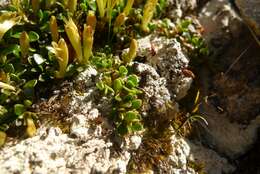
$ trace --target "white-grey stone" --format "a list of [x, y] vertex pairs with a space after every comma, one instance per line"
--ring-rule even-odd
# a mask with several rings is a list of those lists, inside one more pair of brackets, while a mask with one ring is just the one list
[[180, 18], [187, 14], [187, 12], [189, 12], [195, 10], [197, 6], [197, 0], [168, 0], [167, 3], [167, 10], [168, 8], [167, 15], [168, 17], [175, 20]]
[[179, 173], [185, 173], [189, 174], [196, 173], [188, 164], [190, 160], [196, 164], [203, 164], [204, 166], [203, 171], [208, 174], [212, 174], [231, 173], [233, 172], [235, 168], [224, 158], [220, 156], [214, 151], [203, 146], [198, 144], [194, 144], [194, 143], [184, 138], [180, 137], [172, 136], [172, 141], [171, 143], [173, 147], [173, 151], [167, 160], [170, 165], [169, 169], [168, 167], [169, 173], [175, 174], [176, 172]]
[[217, 54], [217, 52], [222, 51], [225, 49], [228, 44], [231, 44], [232, 39], [237, 38], [239, 37], [242, 30], [243, 23], [240, 17], [239, 16], [232, 7], [232, 6], [229, 1], [225, 0], [211, 0], [203, 7], [199, 14], [199, 20], [204, 29], [203, 36], [208, 45], [211, 50], [212, 51]]
[[[151, 35], [138, 40], [138, 46], [139, 46], [137, 55], [141, 57], [146, 57], [147, 63], [151, 65], [157, 72], [159, 76], [166, 79], [166, 85], [171, 94], [171, 98], [179, 100], [184, 97], [189, 89], [192, 82], [192, 78], [187, 78], [183, 75], [182, 70], [188, 66], [189, 60], [182, 51], [180, 43], [173, 39], [168, 39], [164, 37], [160, 37]], [[156, 53], [154, 56], [151, 52], [151, 48], [152, 44]]]
[[235, 122], [231, 123], [226, 113], [222, 114], [218, 113], [214, 106], [210, 105], [207, 105], [202, 108], [202, 112], [204, 113], [204, 118], [208, 121], [208, 126], [203, 129], [200, 132], [203, 137], [203, 141], [220, 153], [224, 154], [230, 158], [235, 159], [240, 156], [246, 153], [253, 145], [256, 141], [258, 136], [257, 132], [260, 126], [260, 116], [258, 116], [247, 125], [239, 124]]
[[127, 138], [126, 139], [126, 148], [130, 150], [134, 150], [138, 149], [142, 142], [142, 137], [139, 135], [133, 135]]

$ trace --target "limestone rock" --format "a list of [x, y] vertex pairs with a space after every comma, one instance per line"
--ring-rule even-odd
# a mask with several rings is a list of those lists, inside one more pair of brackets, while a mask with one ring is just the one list
[[212, 174], [231, 173], [233, 172], [235, 168], [228, 162], [228, 160], [222, 157], [213, 150], [205, 147], [199, 144], [196, 144], [184, 138], [180, 137], [172, 136], [172, 141], [173, 151], [170, 155], [167, 160], [168, 166], [161, 166], [161, 169], [165, 169], [163, 170], [173, 174], [177, 173], [184, 174], [195, 174], [195, 168], [192, 167], [191, 162], [192, 162], [197, 165], [201, 165], [204, 166], [201, 171], [208, 174]]
[[[174, 39], [168, 39], [164, 37], [152, 36], [148, 36], [138, 40], [139, 49], [137, 55], [141, 57], [146, 57], [147, 63], [151, 65], [158, 73], [161, 77], [165, 78], [167, 83], [166, 85], [170, 92], [172, 100], [179, 100], [184, 97], [189, 89], [192, 82], [192, 78], [183, 76], [182, 70], [188, 66], [189, 60], [182, 51], [180, 44]], [[152, 45], [156, 54], [152, 54], [151, 49]]]
[[260, 116], [258, 116], [247, 125], [237, 124], [239, 123], [233, 122], [233, 123], [229, 121], [227, 114], [219, 114], [216, 110], [213, 105], [204, 105], [202, 111], [205, 118], [208, 122], [208, 126], [204, 128], [204, 131], [200, 131], [202, 137], [205, 144], [207, 144], [218, 152], [227, 156], [232, 159], [235, 159], [240, 156], [246, 153], [253, 145], [257, 139], [257, 133], [260, 123]]
[[172, 19], [176, 19], [175, 20], [182, 17], [187, 13], [192, 11], [196, 9], [197, 7], [197, 1], [199, 0], [168, 0], [167, 3], [167, 11], [168, 15], [167, 16]]
[[236, 38], [239, 38], [242, 31], [243, 22], [239, 16], [232, 7], [231, 3], [229, 1], [225, 0], [211, 0], [203, 7], [199, 13], [199, 20], [204, 29], [203, 36], [207, 43], [211, 51], [217, 55], [227, 49], [227, 47], [231, 45], [232, 41]]

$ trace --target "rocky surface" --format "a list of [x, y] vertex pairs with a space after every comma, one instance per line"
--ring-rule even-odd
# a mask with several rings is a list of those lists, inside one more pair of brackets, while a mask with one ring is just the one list
[[168, 6], [166, 10], [168, 14], [168, 17], [174, 20], [176, 20], [184, 16], [188, 13], [194, 11], [197, 7], [197, 0], [171, 0], [167, 1], [168, 5], [167, 3]]
[[[118, 141], [111, 139], [112, 127], [106, 118], [107, 114], [110, 109], [110, 99], [106, 97], [102, 97], [95, 86], [95, 80], [97, 80], [97, 72], [93, 67], [88, 67], [84, 72], [80, 73], [78, 77], [74, 80], [74, 89], [66, 95], [70, 96], [70, 101], [66, 109], [68, 110], [68, 116], [67, 120], [70, 125], [70, 129], [69, 134], [63, 133], [58, 127], [49, 127], [45, 124], [38, 131], [35, 137], [23, 140], [14, 145], [6, 145], [0, 152], [0, 173], [68, 173], [72, 172], [77, 173], [95, 173], [99, 172], [104, 173], [112, 173], [113, 171], [117, 173], [125, 173], [127, 164], [130, 158], [130, 154], [129, 150], [137, 149], [141, 143], [141, 136], [134, 135], [122, 140]], [[147, 100], [154, 98], [147, 105], [147, 112], [152, 104], [159, 109], [162, 103], [172, 99], [167, 88], [166, 78], [160, 76], [154, 68], [148, 65], [137, 63], [135, 66], [138, 73], [147, 79], [143, 86]], [[116, 153], [116, 149], [112, 145], [117, 142], [121, 149], [120, 155]], [[171, 57], [177, 59], [184, 59], [175, 55], [175, 56]], [[99, 119], [99, 124], [95, 123]], [[185, 60], [186, 65], [189, 62]]]
[[[72, 173], [126, 173], [127, 164], [131, 156], [131, 151], [137, 149], [142, 141], [142, 135], [135, 135], [122, 139], [113, 138], [112, 134], [113, 130], [105, 115], [110, 107], [110, 99], [105, 97], [100, 97], [99, 93], [95, 87], [95, 81], [97, 78], [97, 72], [93, 67], [89, 67], [74, 80], [74, 89], [68, 94], [71, 98], [67, 108], [69, 117], [67, 119], [70, 125], [70, 129], [69, 134], [63, 133], [58, 127], [49, 127], [45, 124], [39, 130], [35, 137], [20, 141], [16, 144], [6, 144], [4, 148], [0, 150], [0, 173]], [[154, 58], [162, 60], [160, 61], [150, 62], [156, 69], [149, 65], [140, 63], [134, 63], [135, 71], [143, 78], [142, 87], [145, 92], [145, 97], [148, 102], [144, 111], [149, 112], [150, 108], [157, 108], [159, 113], [166, 101], [174, 101], [175, 96], [170, 93], [177, 95], [180, 92], [187, 93], [188, 88], [181, 89], [182, 85], [177, 85], [172, 88], [168, 88], [168, 83], [175, 77], [176, 82], [180, 82], [184, 76], [176, 74], [170, 78], [169, 74], [165, 70], [158, 74], [163, 68], [159, 70], [160, 66], [177, 71], [188, 65], [188, 60], [181, 51], [178, 43], [174, 40], [169, 40], [162, 38], [157, 38], [157, 43], [153, 40], [157, 54]], [[211, 150], [202, 150], [194, 155], [192, 149], [199, 146], [192, 145], [187, 140], [176, 138], [175, 135], [172, 139], [172, 144], [174, 151], [167, 161], [167, 168], [172, 173], [197, 173], [189, 165], [188, 161], [198, 160], [206, 162], [205, 156], [210, 156], [213, 164], [217, 163], [219, 167], [218, 172], [228, 168], [231, 172], [232, 166], [227, 162]], [[149, 48], [142, 45], [150, 45], [150, 39], [145, 42], [142, 40], [140, 43], [142, 51], [139, 56], [149, 53]], [[208, 165], [205, 169], [211, 173], [217, 171]], [[169, 54], [171, 57], [166, 56], [165, 47], [168, 52], [175, 54]], [[120, 154], [115, 147], [116, 143], [120, 148]], [[167, 64], [166, 58], [171, 59], [175, 59]], [[166, 170], [162, 165], [161, 170]], [[178, 105], [176, 105], [176, 112], [178, 109]]]
[[[154, 67], [158, 74], [166, 79], [167, 87], [170, 91], [171, 94], [171, 98], [175, 100], [179, 100], [185, 96], [191, 85], [192, 81], [192, 77], [187, 77], [182, 73], [182, 69], [187, 68], [189, 62], [189, 58], [184, 54], [179, 43], [174, 39], [168, 39], [164, 37], [159, 37], [155, 35], [151, 35], [144, 38], [138, 40], [139, 52], [138, 50], [137, 56], [142, 57], [146, 57], [146, 63]], [[151, 48], [152, 46], [156, 54], [151, 53]]]
[[192, 168], [191, 162], [192, 162], [196, 165], [202, 165], [202, 171], [208, 174], [212, 174], [231, 173], [234, 171], [235, 167], [230, 164], [227, 159], [226, 159], [222, 157], [214, 151], [205, 147], [200, 144], [195, 144], [192, 142], [184, 138], [180, 138], [172, 135], [172, 139], [171, 143], [173, 147], [173, 152], [169, 156], [166, 163], [171, 164], [167, 167], [161, 166], [161, 173], [169, 171], [174, 174], [176, 173], [177, 174], [181, 173], [190, 174], [196, 173], [199, 171], [196, 171], [196, 167]]
[[[205, 131], [201, 131], [201, 137], [205, 137], [203, 139], [204, 143], [210, 146], [214, 149], [220, 153], [225, 155], [232, 159], [235, 159], [244, 154], [253, 146], [257, 139], [258, 135], [258, 130], [260, 123], [260, 117], [258, 116], [247, 125], [239, 123], [231, 122], [227, 114], [222, 114], [218, 113], [214, 106], [210, 104], [203, 107], [202, 111], [205, 116], [205, 118], [208, 122], [208, 127], [205, 127]], [[218, 124], [214, 124], [217, 122]]]
[[[112, 157], [111, 151], [112, 147], [112, 142], [108, 137], [108, 133], [111, 128], [104, 123], [99, 125], [95, 124], [91, 124], [95, 119], [99, 117], [100, 113], [93, 97], [96, 93], [97, 96], [97, 91], [93, 90], [95, 84], [92, 80], [92, 77], [96, 75], [97, 71], [90, 67], [81, 74], [75, 80], [75, 84], [80, 83], [83, 77], [85, 87], [87, 87], [83, 93], [79, 93], [74, 89], [71, 94], [72, 98], [69, 107], [70, 115], [69, 119], [71, 124], [70, 130], [70, 134], [63, 133], [59, 128], [42, 126], [35, 137], [24, 140], [15, 145], [10, 147], [7, 145], [0, 152], [1, 155], [0, 160], [1, 161], [0, 173], [49, 173], [90, 173], [92, 172], [111, 173], [116, 170], [119, 173], [125, 173], [127, 163], [130, 158], [130, 155], [126, 150], [116, 157]], [[103, 105], [104, 109], [107, 105]]]
[[235, 2], [237, 6], [238, 7], [241, 14], [245, 21], [253, 30], [259, 37], [260, 35], [260, 1], [256, 0], [235, 0]]
[[0, 7], [2, 7], [6, 5], [11, 1], [7, 0], [0, 0]]
[[[208, 126], [199, 131], [202, 143], [216, 150], [216, 152], [234, 160], [238, 159], [242, 156], [246, 156], [247, 152], [253, 147], [259, 139], [258, 131], [260, 126], [259, 119], [259, 91], [260, 87], [259, 70], [260, 63], [257, 58], [260, 54], [258, 50], [259, 46], [243, 21], [236, 13], [232, 6], [228, 1], [217, 0], [213, 0], [208, 2], [199, 15], [199, 19], [205, 29], [204, 36], [209, 44], [211, 51], [211, 56], [207, 58], [206, 66], [199, 70], [199, 76], [203, 79], [201, 82], [204, 94], [210, 96], [207, 101], [201, 108], [201, 114], [205, 117], [209, 124]], [[248, 7], [258, 2], [252, 1], [243, 1]], [[252, 161], [247, 163], [253, 166], [258, 166], [257, 162]], [[258, 13], [252, 10], [251, 13]], [[244, 167], [243, 171], [248, 171]]]
[[[199, 13], [199, 20], [204, 27], [205, 31], [203, 35], [209, 45], [212, 54], [207, 60], [207, 66], [217, 60], [221, 65], [220, 69], [213, 71], [207, 67], [200, 67], [198, 74], [203, 80], [201, 84], [203, 95], [211, 95], [213, 90], [217, 97], [213, 98], [209, 97], [209, 101], [204, 103], [200, 109], [201, 114], [205, 117], [209, 124], [208, 126], [199, 126], [199, 133], [200, 137], [193, 141], [173, 135], [171, 139], [172, 152], [165, 162], [158, 164], [159, 173], [188, 174], [197, 174], [196, 165], [203, 165], [202, 171], [209, 174], [233, 173], [237, 166], [232, 162], [245, 155], [252, 148], [259, 138], [258, 131], [260, 123], [259, 108], [259, 63], [255, 58], [259, 55], [254, 41], [244, 25], [241, 18], [236, 13], [231, 4], [225, 0], [210, 0], [201, 9]], [[49, 125], [45, 123], [39, 128], [35, 137], [30, 138], [13, 143], [7, 143], [0, 151], [0, 173], [44, 174], [55, 173], [126, 173], [128, 163], [134, 150], [138, 149], [142, 142], [142, 134], [137, 134], [124, 138], [115, 137], [112, 133], [113, 129], [107, 117], [111, 109], [111, 99], [100, 95], [95, 86], [98, 73], [93, 67], [89, 67], [73, 81], [72, 90], [68, 93], [69, 98], [65, 120], [69, 126], [69, 131], [62, 132], [60, 128]], [[145, 63], [134, 62], [134, 71], [141, 76], [141, 87], [144, 92], [145, 103], [142, 115], [147, 117], [154, 108], [156, 113], [164, 112], [163, 107], [169, 101], [175, 104], [175, 112], [179, 111], [178, 101], [186, 95], [193, 81], [191, 77], [185, 77], [182, 73], [183, 68], [187, 68], [189, 64], [189, 59], [183, 52], [180, 45], [176, 40], [151, 35], [137, 41], [139, 45], [138, 57], [145, 58]], [[203, 0], [197, 0], [188, 1], [169, 1], [169, 17], [173, 19], [184, 16], [188, 12], [195, 11], [198, 5], [205, 4]], [[249, 45], [251, 50], [232, 66], [239, 56], [238, 50], [244, 51]], [[250, 12], [250, 18], [259, 23], [254, 17]], [[55, 100], [55, 97], [48, 100]], [[66, 98], [61, 96], [62, 100]]]
[[230, 1], [222, 0], [211, 0], [204, 6], [203, 7], [199, 13], [199, 20], [201, 24], [204, 28], [203, 36], [210, 48], [214, 55], [218, 56], [220, 54], [218, 53], [223, 53], [231, 44], [234, 39], [238, 38], [241, 32], [242, 32], [242, 28], [243, 24], [241, 19], [239, 16], [232, 7], [232, 5], [228, 2]]

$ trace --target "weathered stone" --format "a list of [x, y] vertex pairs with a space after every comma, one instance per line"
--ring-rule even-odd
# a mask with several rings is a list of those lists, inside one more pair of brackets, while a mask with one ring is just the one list
[[168, 0], [167, 3], [167, 16], [170, 18], [175, 20], [184, 16], [188, 13], [195, 10], [197, 6], [197, 0]]
[[[159, 37], [155, 35], [152, 35], [138, 40], [139, 49], [137, 55], [141, 57], [146, 57], [147, 63], [153, 67], [158, 73], [162, 78], [166, 79], [166, 85], [170, 92], [172, 100], [179, 100], [185, 96], [190, 87], [192, 82], [192, 78], [186, 77], [181, 71], [188, 66], [189, 60], [182, 51], [180, 43], [173, 39], [169, 39], [165, 37]], [[151, 53], [151, 48], [152, 46], [156, 54]]]
[[163, 169], [168, 172], [174, 174], [195, 174], [195, 167], [193, 170], [191, 163], [192, 162], [197, 165], [203, 165], [202, 171], [208, 174], [212, 174], [231, 173], [233, 172], [235, 168], [228, 162], [228, 160], [222, 157], [213, 150], [205, 147], [200, 144], [196, 144], [184, 138], [180, 137], [172, 136], [172, 141], [171, 143], [173, 148], [173, 152], [170, 155], [167, 160], [168, 165], [161, 166], [161, 169]]
[[229, 1], [225, 0], [211, 0], [203, 7], [199, 13], [199, 20], [204, 29], [203, 36], [203, 37], [206, 41], [211, 51], [216, 55], [217, 55], [227, 49], [228, 46], [230, 46], [233, 40], [239, 38], [242, 31], [243, 22], [239, 16], [232, 7], [231, 3]]
[[239, 124], [235, 122], [230, 122], [226, 113], [222, 114], [218, 113], [216, 109], [210, 104], [206, 104], [202, 106], [202, 110], [204, 117], [208, 122], [208, 126], [205, 126], [203, 131], [200, 131], [201, 137], [203, 137], [203, 142], [214, 149], [218, 152], [227, 156], [232, 159], [235, 159], [240, 156], [246, 153], [253, 146], [256, 141], [258, 136], [257, 133], [260, 123], [260, 116], [258, 116], [247, 125]]
[[260, 1], [258, 0], [235, 0], [235, 2], [240, 11], [241, 15], [245, 21], [259, 37], [260, 35]]

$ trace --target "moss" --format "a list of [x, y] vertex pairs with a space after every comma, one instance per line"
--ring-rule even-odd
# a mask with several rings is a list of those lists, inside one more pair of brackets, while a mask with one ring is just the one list
[[152, 132], [148, 131], [150, 132], [144, 136], [142, 143], [139, 148], [139, 149], [133, 152], [132, 157], [128, 165], [128, 169], [129, 173], [144, 173], [148, 170], [151, 170], [156, 171], [158, 166], [158, 164], [163, 163], [171, 153], [172, 151], [171, 138], [170, 140], [171, 134], [167, 134], [167, 130], [165, 133]]
[[206, 174], [204, 171], [205, 165], [202, 163], [197, 163], [193, 161], [189, 160], [187, 165], [189, 166], [187, 167], [194, 169], [195, 172], [199, 174]]

